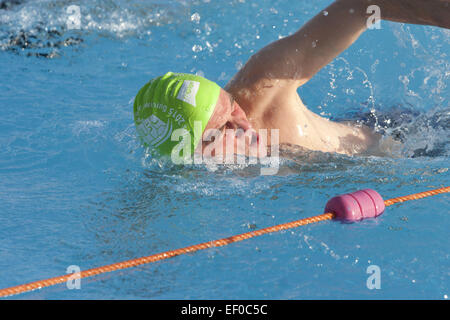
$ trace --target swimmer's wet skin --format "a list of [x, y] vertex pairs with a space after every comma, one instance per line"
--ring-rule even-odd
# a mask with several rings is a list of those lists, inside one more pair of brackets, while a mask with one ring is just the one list
[[[308, 110], [297, 93], [297, 89], [305, 84], [320, 70], [351, 45], [367, 28], [370, 16], [367, 12], [368, 6], [377, 5], [380, 9], [382, 19], [398, 22], [427, 25], [450, 28], [450, 0], [337, 0], [310, 20], [294, 34], [271, 43], [252, 56], [244, 66], [225, 87], [226, 91], [214, 83], [201, 77], [169, 73], [150, 82], [138, 93], [134, 107], [134, 115], [139, 134], [146, 145], [153, 147], [163, 154], [170, 154], [171, 150], [179, 140], [173, 142], [170, 135], [174, 128], [184, 128], [190, 140], [192, 150], [197, 150], [205, 139], [200, 137], [207, 129], [220, 129], [224, 128], [250, 130], [269, 129], [279, 129], [279, 145], [296, 145], [311, 150], [352, 155], [376, 150], [380, 144], [380, 136], [374, 133], [367, 127], [330, 121]], [[195, 132], [193, 121], [201, 121], [201, 132]], [[235, 138], [226, 140], [227, 130], [223, 130], [223, 142], [228, 141], [235, 143]]]

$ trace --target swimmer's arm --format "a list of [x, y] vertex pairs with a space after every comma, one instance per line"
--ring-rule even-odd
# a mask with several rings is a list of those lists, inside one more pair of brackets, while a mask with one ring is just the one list
[[316, 73], [352, 44], [366, 29], [366, 5], [360, 0], [338, 0], [320, 12], [295, 33], [272, 43], [262, 49], [253, 56], [235, 77], [230, 86], [235, 85], [239, 87], [248, 86], [263, 82], [265, 88], [274, 79], [279, 85], [281, 81], [288, 86], [297, 88], [307, 82]]
[[367, 3], [377, 4], [380, 6], [382, 19], [396, 22], [425, 25], [435, 26], [450, 29], [450, 0], [361, 0]]
[[272, 83], [275, 79], [281, 88], [298, 87], [310, 80], [319, 70], [325, 66], [346, 49], [367, 29], [368, 20], [374, 12], [367, 13], [369, 6], [375, 4], [380, 7], [381, 19], [416, 24], [424, 24], [449, 28], [450, 20], [449, 4], [450, 0], [338, 0], [320, 12], [295, 33], [272, 43], [262, 49], [252, 57], [234, 78], [228, 87], [249, 87], [258, 83], [264, 83], [260, 87], [268, 88], [275, 87]]

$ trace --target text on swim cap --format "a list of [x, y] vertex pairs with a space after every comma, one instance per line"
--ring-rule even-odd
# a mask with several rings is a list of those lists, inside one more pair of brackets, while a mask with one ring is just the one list
[[199, 81], [184, 80], [179, 92], [177, 96], [177, 100], [178, 99], [187, 103], [188, 103], [193, 106], [196, 107], [196, 96], [199, 89], [200, 83]]

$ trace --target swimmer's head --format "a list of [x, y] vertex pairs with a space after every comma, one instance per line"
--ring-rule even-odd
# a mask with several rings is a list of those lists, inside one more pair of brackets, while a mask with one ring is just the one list
[[251, 126], [244, 112], [234, 100], [231, 95], [222, 89], [215, 83], [202, 77], [194, 75], [169, 72], [148, 82], [138, 93], [134, 102], [134, 118], [138, 133], [145, 146], [155, 150], [162, 155], [171, 155], [172, 149], [181, 142], [177, 137], [172, 142], [172, 133], [177, 129], [181, 129], [189, 138], [191, 150], [196, 152], [207, 144], [211, 143], [206, 136], [211, 130], [223, 132], [220, 140], [216, 133], [214, 143], [224, 139], [225, 129], [237, 129], [250, 130]]

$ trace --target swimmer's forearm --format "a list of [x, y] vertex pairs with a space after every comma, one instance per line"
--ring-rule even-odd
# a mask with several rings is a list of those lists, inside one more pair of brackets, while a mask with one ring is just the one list
[[[381, 19], [406, 23], [436, 26], [450, 28], [450, 0], [337, 0], [313, 18], [291, 37], [296, 40], [292, 41], [298, 44], [306, 43], [306, 45], [300, 45], [304, 54], [302, 64], [304, 66], [302, 74], [304, 81], [309, 79], [319, 70], [352, 44], [370, 25], [373, 11], [367, 9], [372, 5], [378, 5], [380, 9]], [[307, 43], [314, 43], [312, 47]]]
[[449, 29], [450, 27], [450, 0], [338, 0], [341, 1], [353, 1], [364, 2], [366, 6], [377, 5], [380, 7], [381, 19], [397, 22], [405, 23], [426, 25], [442, 27]]
[[334, 2], [310, 20], [294, 34], [276, 41], [265, 47], [252, 57], [238, 75], [242, 79], [249, 83], [257, 82], [261, 79], [293, 80], [293, 84], [299, 86], [305, 83], [318, 71], [348, 47], [366, 30], [365, 6], [360, 2], [338, 1]]
[[262, 49], [249, 60], [227, 87], [229, 88], [247, 86], [265, 79], [278, 81], [285, 80], [297, 86], [304, 84], [315, 74], [356, 41], [361, 34], [374, 22], [370, 17], [373, 11], [367, 12], [370, 5], [378, 5], [380, 9], [381, 19], [399, 22], [430, 25], [450, 28], [450, 0], [336, 0], [309, 21], [295, 33], [272, 43]]

